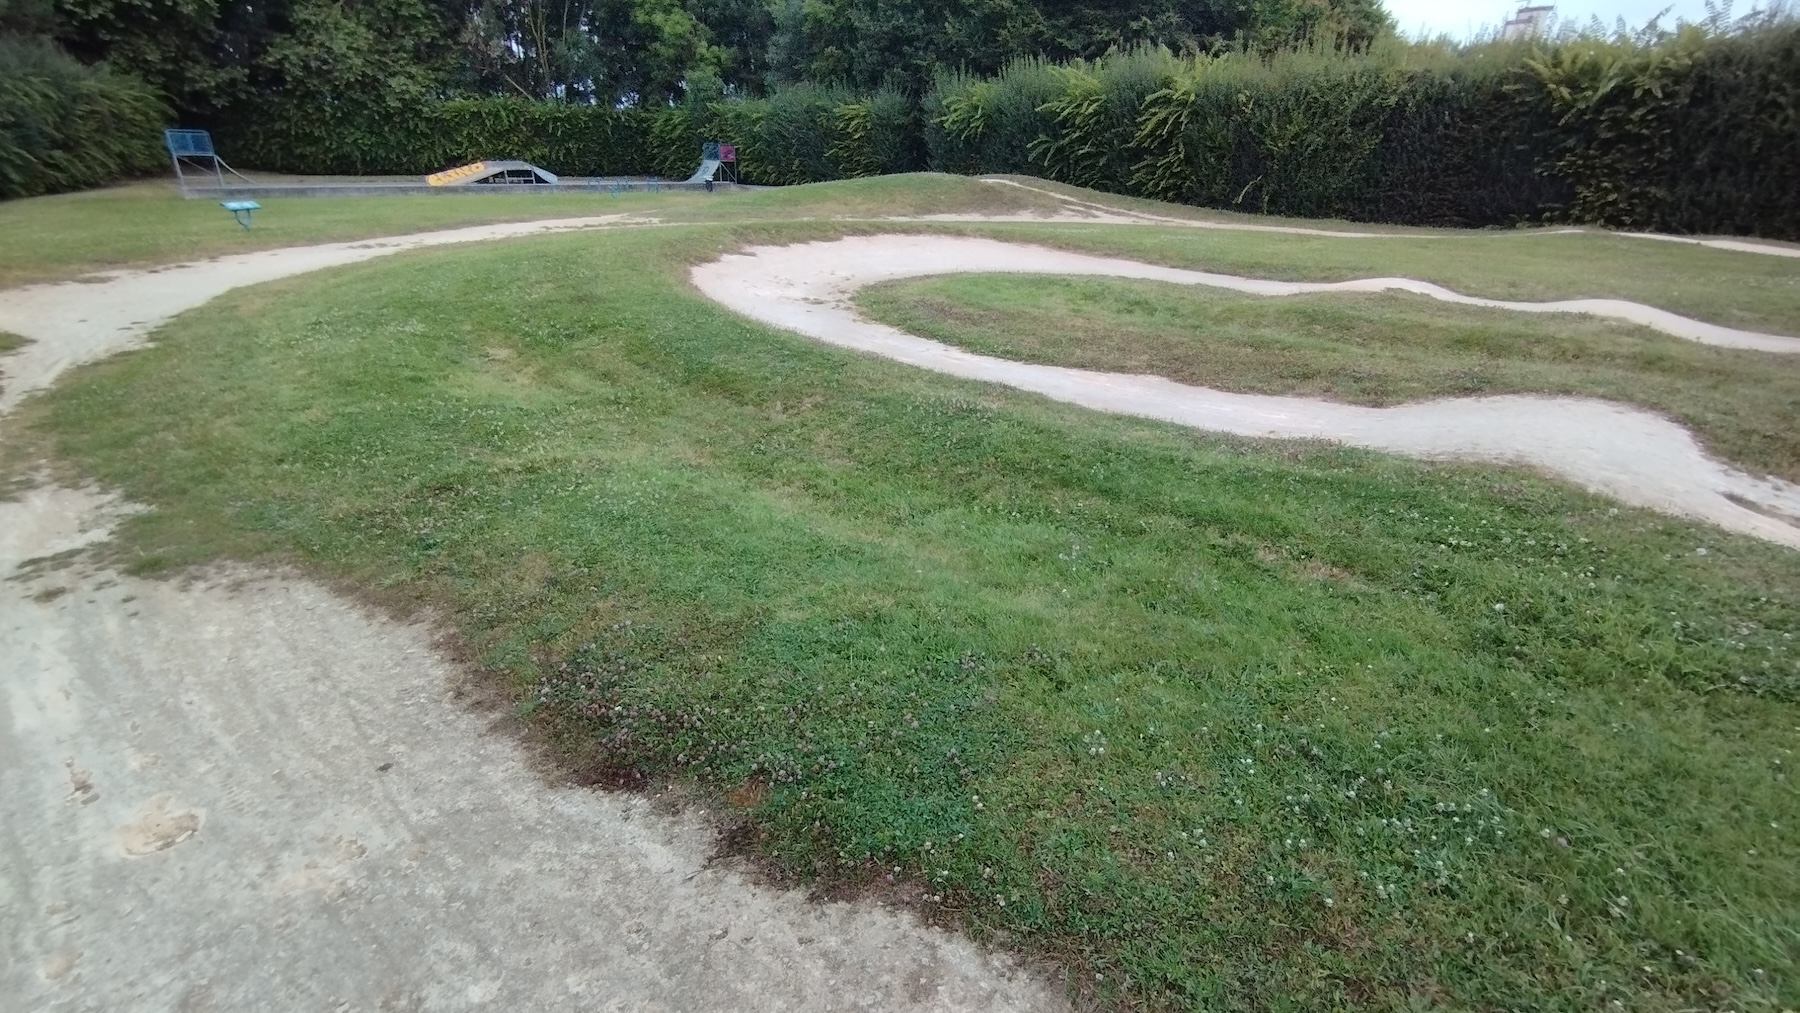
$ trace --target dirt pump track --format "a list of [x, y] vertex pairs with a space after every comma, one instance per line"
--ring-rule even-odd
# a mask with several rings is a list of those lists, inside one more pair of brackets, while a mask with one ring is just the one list
[[[0, 731], [0, 899], [10, 960], [0, 986], [32, 1009], [282, 1008], [324, 1002], [341, 1008], [1054, 1009], [1063, 1004], [1057, 985], [905, 915], [869, 904], [817, 905], [709, 862], [710, 835], [702, 816], [669, 817], [641, 799], [546, 784], [515, 741], [460, 699], [461, 675], [435, 651], [427, 628], [377, 619], [304, 578], [225, 567], [181, 586], [82, 567], [32, 570], [0, 596], [0, 639], [8, 720]], [[1739, 473], [1705, 456], [1684, 429], [1645, 411], [1576, 398], [1487, 398], [1380, 409], [1204, 390], [1155, 379], [1044, 367], [976, 356], [860, 319], [849, 299], [873, 281], [952, 271], [1019, 271], [1145, 278], [1276, 295], [1320, 288], [1198, 274], [1017, 244], [939, 236], [877, 236], [737, 253], [694, 269], [695, 285], [728, 308], [820, 340], [1093, 407], [1248, 435], [1323, 438], [1420, 456], [1525, 462], [1616, 497], [1800, 547], [1800, 489]], [[492, 226], [258, 253], [0, 293], [0, 326], [34, 342], [6, 358], [1, 413], [69, 368], [141, 344], [161, 322], [234, 288], [423, 247], [631, 224], [612, 217]], [[0, 571], [102, 541], [127, 507], [94, 490], [38, 488], [0, 505]], [[1689, 338], [1800, 352], [1796, 338], [1731, 331], [1626, 304], [1619, 315]]]

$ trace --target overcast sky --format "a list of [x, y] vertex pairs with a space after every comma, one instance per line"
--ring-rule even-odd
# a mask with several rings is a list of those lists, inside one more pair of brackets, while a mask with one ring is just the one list
[[[1482, 27], [1498, 25], [1522, 3], [1490, 0], [1383, 0], [1402, 33], [1415, 37], [1446, 34], [1459, 38], [1469, 36]], [[1666, 7], [1673, 8], [1665, 22], [1672, 25], [1677, 16], [1696, 21], [1705, 16], [1704, 0], [1564, 0], [1555, 4], [1559, 19], [1576, 19], [1584, 23], [1593, 15], [1598, 15], [1610, 28], [1617, 17], [1624, 17], [1629, 25], [1639, 26]], [[1734, 6], [1741, 15], [1756, 5], [1749, 0], [1742, 0]]]

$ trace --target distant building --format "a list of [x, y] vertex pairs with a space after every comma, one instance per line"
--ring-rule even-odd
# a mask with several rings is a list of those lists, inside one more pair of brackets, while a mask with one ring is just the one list
[[1547, 33], [1555, 12], [1553, 4], [1542, 6], [1527, 6], [1519, 8], [1514, 16], [1502, 24], [1501, 39], [1516, 39], [1537, 37]]

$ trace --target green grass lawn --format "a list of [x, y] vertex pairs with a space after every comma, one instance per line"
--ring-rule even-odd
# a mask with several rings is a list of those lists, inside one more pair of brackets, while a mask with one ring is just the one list
[[1515, 393], [1584, 395], [1640, 405], [1667, 413], [1697, 431], [1716, 454], [1750, 469], [1800, 481], [1800, 363], [1794, 356], [1709, 347], [1631, 325], [1582, 316], [1543, 317], [1451, 305], [1411, 294], [1323, 295], [1268, 299], [1202, 288], [1108, 279], [963, 274], [893, 283], [864, 290], [858, 302], [871, 316], [921, 335], [1001, 358], [1119, 372], [1151, 374], [1217, 389], [1315, 397], [1372, 405], [1390, 405], [1436, 398]]
[[[728, 225], [826, 218], [860, 219], [923, 214], [1051, 214], [1067, 208], [1052, 197], [943, 174], [916, 174], [797, 187], [700, 194], [670, 192], [602, 197], [556, 195], [270, 198], [252, 230], [240, 230], [212, 200], [184, 200], [165, 183], [147, 183], [96, 191], [0, 203], [0, 231], [16, 241], [0, 245], [0, 287], [73, 277], [94, 271], [308, 243], [349, 240], [483, 223], [632, 212], [667, 221]], [[981, 233], [1198, 269], [1282, 279], [1330, 281], [1395, 274], [1432, 281], [1471, 295], [1528, 300], [1591, 297], [1626, 298], [1729, 326], [1800, 336], [1800, 261], [1598, 235], [1410, 230], [1408, 239], [1349, 240], [1161, 227], [1030, 225], [984, 227]], [[1105, 203], [1123, 202], [1180, 216], [1225, 220], [1264, 221], [1116, 197], [1038, 181], [1032, 184]]]
[[91, 272], [289, 246], [360, 239], [488, 223], [633, 213], [671, 221], [787, 221], [795, 217], [882, 217], [900, 214], [1052, 214], [1064, 206], [1052, 198], [942, 174], [918, 174], [812, 187], [716, 192], [661, 191], [604, 195], [509, 193], [323, 198], [265, 197], [251, 230], [240, 229], [213, 199], [184, 199], [169, 181], [148, 182], [73, 194], [0, 202], [0, 232], [9, 240], [0, 246], [0, 288], [71, 278]]
[[701, 195], [666, 193], [605, 196], [527, 194], [317, 198], [264, 197], [251, 230], [240, 229], [214, 199], [184, 199], [170, 183], [158, 181], [64, 195], [0, 202], [0, 233], [8, 238], [0, 247], [0, 288], [68, 278], [91, 272], [287, 246], [367, 238], [485, 223], [602, 215], [649, 210], [701, 200]]
[[1595, 297], [1627, 299], [1731, 327], [1800, 336], [1800, 260], [1630, 239], [1600, 234], [1552, 235], [1530, 232], [1453, 233], [1439, 239], [1351, 240], [1159, 227], [1029, 226], [994, 226], [990, 233], [1011, 239], [1205, 271], [1296, 281], [1334, 281], [1396, 275], [1439, 283], [1463, 294], [1526, 301]]
[[[1800, 553], [1612, 503], [1517, 471], [1406, 460], [1324, 445], [1231, 439], [1105, 415], [822, 346], [734, 317], [691, 290], [687, 267], [746, 244], [826, 239], [868, 226], [800, 222], [696, 224], [426, 251], [236, 292], [158, 332], [155, 345], [81, 370], [9, 421], [4, 443], [18, 461], [46, 452], [155, 509], [127, 520], [112, 551], [139, 573], [172, 573], [218, 557], [292, 563], [403, 610], [430, 603], [587, 779], [610, 784], [674, 783], [729, 804], [740, 824], [729, 839], [783, 874], [835, 891], [872, 887], [992, 942], [1059, 960], [1075, 992], [1102, 1007], [1211, 1010], [1450, 1009], [1779, 1011], [1800, 1004], [1800, 805], [1791, 776], [1800, 719]], [[1681, 297], [1779, 319], [1794, 310], [1764, 258], [1638, 242], [1620, 251], [1646, 259], [1556, 275], [1513, 246], [1486, 269], [1389, 244], [1346, 251], [1300, 239], [1118, 227], [956, 228], [1239, 270], [1283, 261], [1282, 274], [1380, 268], [1383, 254], [1493, 289], [1591, 288], [1626, 296], [1682, 260], [1729, 291]], [[1325, 312], [1462, 332], [1499, 325], [1379, 298], [1236, 317], [1248, 342]], [[904, 180], [753, 195], [804, 218], [810, 191], [828, 208], [905, 206]], [[1392, 340], [1381, 355], [1417, 354], [1423, 383], [1443, 383], [1445, 356]], [[1370, 367], [1363, 396], [1411, 389]], [[1628, 342], [1600, 328], [1582, 343]]]

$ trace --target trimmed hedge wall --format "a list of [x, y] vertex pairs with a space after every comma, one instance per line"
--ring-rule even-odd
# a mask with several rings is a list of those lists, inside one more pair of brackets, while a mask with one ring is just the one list
[[1790, 23], [1759, 31], [1713, 38], [1691, 28], [1655, 49], [1604, 42], [1562, 47], [1528, 61], [1557, 119], [1546, 170], [1568, 180], [1574, 191], [1566, 214], [1573, 220], [1660, 231], [1744, 233], [1800, 240], [1800, 24]]
[[562, 174], [589, 176], [642, 175], [654, 173], [651, 148], [653, 113], [502, 97], [411, 104], [391, 109], [377, 122], [341, 122], [303, 110], [275, 110], [269, 115], [242, 120], [217, 131], [219, 148], [232, 162], [274, 172], [358, 175], [421, 175], [483, 158], [518, 158]]
[[1180, 58], [1156, 50], [1062, 66], [1024, 60], [991, 79], [948, 78], [925, 102], [932, 165], [953, 171], [1024, 173], [1127, 194], [1251, 212], [1411, 224], [1489, 226], [1529, 221], [1567, 221], [1673, 232], [1718, 232], [1800, 240], [1800, 24], [1789, 22], [1734, 34], [1709, 35], [1691, 26], [1653, 46], [1582, 38], [1551, 46], [1491, 45], [1460, 53], [1394, 45], [1356, 56], [1322, 52]]
[[219, 146], [233, 161], [268, 171], [356, 175], [423, 174], [483, 158], [519, 158], [567, 176], [687, 176], [697, 164], [700, 142], [711, 139], [735, 140], [739, 144], [740, 172], [747, 182], [780, 185], [925, 169], [926, 163], [915, 104], [895, 92], [860, 98], [841, 90], [803, 84], [768, 98], [695, 103], [653, 111], [543, 102], [506, 97], [452, 100], [393, 110], [377, 123], [341, 123], [298, 114], [261, 117], [219, 130]]
[[46, 42], [0, 37], [0, 200], [81, 189], [155, 172], [165, 163], [160, 131], [168, 113], [157, 93], [137, 80], [79, 64]]
[[781, 185], [929, 168], [962, 173], [1023, 173], [1106, 190], [1206, 206], [1291, 216], [1475, 227], [1567, 220], [1629, 228], [1800, 238], [1800, 26], [1790, 21], [1728, 35], [1688, 28], [1653, 45], [1583, 38], [1552, 45], [1494, 44], [1459, 52], [1393, 43], [1359, 55], [1322, 51], [1182, 57], [1154, 49], [1062, 65], [1026, 59], [993, 78], [948, 77], [918, 103], [894, 92], [864, 96], [807, 84], [765, 98], [700, 101], [655, 111], [619, 110], [501, 98], [450, 101], [394, 112], [373, 129], [279, 115], [228, 135], [234, 157], [261, 168], [337, 173], [423, 173], [482, 157], [523, 157], [566, 175], [686, 175], [702, 139], [737, 142], [745, 181]]

